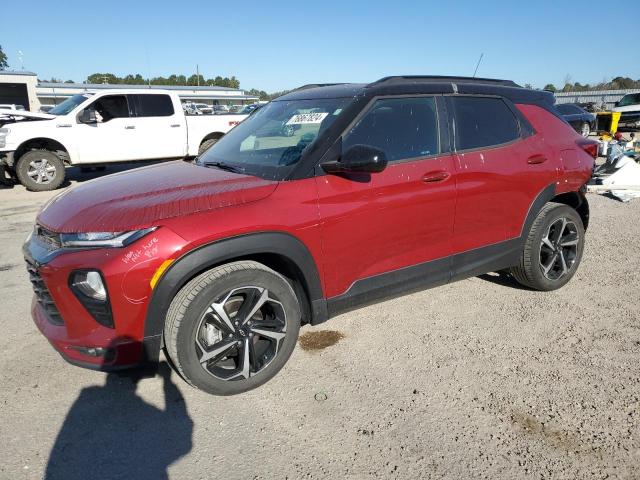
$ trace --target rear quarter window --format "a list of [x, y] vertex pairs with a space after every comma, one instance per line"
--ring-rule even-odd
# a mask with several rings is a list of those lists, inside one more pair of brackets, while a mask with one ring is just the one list
[[504, 101], [500, 98], [480, 97], [464, 97], [451, 97], [451, 102], [453, 107], [456, 150], [466, 150], [499, 145], [516, 140], [520, 135], [518, 120]]

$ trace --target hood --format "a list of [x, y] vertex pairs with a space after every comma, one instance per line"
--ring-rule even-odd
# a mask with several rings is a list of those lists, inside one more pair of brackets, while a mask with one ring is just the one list
[[0, 109], [0, 117], [12, 117], [16, 120], [27, 119], [39, 119], [43, 120], [56, 118], [56, 116], [54, 115], [43, 113], [38, 113], [20, 110], [6, 109]]
[[52, 231], [61, 233], [84, 232], [119, 232], [156, 226], [164, 219], [209, 211], [224, 207], [239, 205], [259, 200], [274, 192], [278, 182], [196, 165], [182, 161], [173, 161], [149, 166], [96, 179], [67, 190], [49, 201], [38, 214], [37, 223]]
[[635, 112], [640, 111], [640, 104], [632, 104], [634, 105], [630, 105], [619, 107], [614, 107], [613, 110], [615, 112]]

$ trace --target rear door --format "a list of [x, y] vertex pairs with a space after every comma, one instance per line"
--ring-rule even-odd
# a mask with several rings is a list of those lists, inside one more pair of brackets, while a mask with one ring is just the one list
[[[346, 294], [357, 304], [371, 298], [393, 293], [394, 288], [408, 289], [417, 281], [440, 283], [448, 281], [449, 271], [448, 259], [428, 265], [424, 263], [450, 255], [455, 199], [455, 190], [453, 157], [439, 135], [439, 117], [436, 98], [432, 96], [381, 98], [374, 100], [342, 137], [342, 153], [355, 145], [369, 145], [384, 151], [389, 161], [387, 168], [380, 173], [366, 174], [324, 175], [316, 177], [322, 235], [326, 291], [328, 297]], [[424, 264], [416, 271], [400, 270], [418, 264]]]
[[529, 208], [540, 191], [555, 180], [556, 174], [553, 162], [546, 156], [543, 142], [530, 126], [521, 123], [513, 105], [503, 98], [456, 95], [448, 97], [448, 109], [453, 115], [452, 127], [456, 152], [456, 162], [458, 194], [453, 241], [454, 253], [466, 252], [520, 236], [523, 223]]
[[185, 116], [182, 111], [176, 111], [170, 95], [155, 93], [141, 93], [128, 95], [134, 107], [135, 119], [133, 123], [137, 144], [134, 148], [135, 158], [140, 159], [173, 158], [185, 156], [187, 144], [187, 130]]

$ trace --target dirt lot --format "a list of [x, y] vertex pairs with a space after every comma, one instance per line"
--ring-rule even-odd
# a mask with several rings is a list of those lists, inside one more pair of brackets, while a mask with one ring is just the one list
[[[0, 439], [0, 479], [55, 478], [164, 478], [223, 478], [640, 478], [640, 199], [627, 204], [591, 194], [592, 217], [583, 263], [575, 278], [559, 292], [542, 293], [523, 290], [507, 279], [489, 275], [400, 298], [339, 317], [319, 327], [302, 329], [305, 337], [282, 372], [273, 381], [253, 392], [229, 398], [212, 397], [190, 388], [164, 367], [156, 378], [126, 378], [79, 369], [65, 363], [37, 331], [28, 314], [31, 292], [20, 250], [40, 205], [52, 195], [0, 188], [0, 320], [4, 333], [0, 338]], [[322, 329], [336, 332], [316, 335]]]

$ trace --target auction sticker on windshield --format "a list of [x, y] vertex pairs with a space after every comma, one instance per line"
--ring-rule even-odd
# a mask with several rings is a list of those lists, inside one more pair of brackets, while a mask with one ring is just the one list
[[310, 113], [296, 114], [290, 119], [286, 122], [287, 125], [310, 124], [314, 124], [321, 123], [328, 114], [326, 111], [322, 113]]

